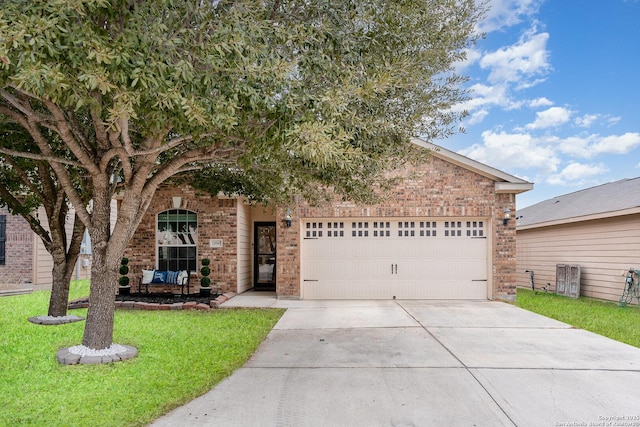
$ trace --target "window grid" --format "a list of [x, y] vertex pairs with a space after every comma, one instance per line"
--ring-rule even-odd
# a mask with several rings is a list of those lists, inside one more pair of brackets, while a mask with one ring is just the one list
[[[355, 238], [365, 238], [369, 237], [380, 238], [392, 237], [397, 232], [397, 237], [408, 238], [414, 237], [431, 238], [440, 236], [449, 237], [485, 238], [485, 222], [480, 220], [459, 221], [443, 220], [438, 221], [413, 219], [415, 220], [391, 221], [373, 221], [353, 220], [349, 228], [348, 222], [333, 221], [311, 222], [305, 223], [305, 230], [304, 237], [309, 238], [340, 238], [348, 236]], [[351, 227], [351, 233], [347, 232]]]
[[434, 221], [420, 221], [420, 237], [437, 237], [437, 223]]
[[398, 224], [398, 237], [413, 237], [416, 235], [415, 230], [416, 226], [416, 222], [414, 221], [399, 221]]
[[390, 227], [391, 229], [391, 223], [388, 221], [385, 222], [381, 221], [379, 222], [373, 222], [373, 226], [374, 230], [373, 233], [373, 237], [390, 237], [391, 232]]
[[466, 230], [467, 237], [484, 237], [483, 221], [467, 221], [467, 232]]
[[182, 270], [197, 271], [197, 236], [198, 226], [197, 213], [182, 209], [172, 209], [161, 212], [157, 215], [157, 242], [158, 254], [157, 261], [158, 269], [163, 270]]
[[367, 221], [360, 221], [356, 222], [352, 222], [352, 237], [369, 237], [369, 222]]

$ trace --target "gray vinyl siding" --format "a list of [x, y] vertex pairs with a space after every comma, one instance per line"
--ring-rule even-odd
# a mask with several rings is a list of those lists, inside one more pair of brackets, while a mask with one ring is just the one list
[[579, 264], [581, 268], [581, 295], [613, 301], [617, 301], [622, 293], [624, 278], [623, 274], [631, 267], [640, 267], [640, 214], [622, 216], [546, 227], [532, 228], [517, 231], [517, 287], [529, 287], [529, 275], [524, 270], [533, 270], [535, 274], [535, 287], [540, 288], [546, 283], [551, 283], [551, 290], [555, 291], [556, 275], [556, 264]]

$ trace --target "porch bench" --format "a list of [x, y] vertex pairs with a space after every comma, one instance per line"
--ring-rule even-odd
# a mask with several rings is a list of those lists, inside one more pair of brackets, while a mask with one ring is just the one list
[[186, 270], [178, 271], [146, 270], [142, 270], [142, 276], [139, 281], [138, 292], [142, 292], [143, 285], [145, 289], [145, 293], [149, 293], [149, 286], [180, 286], [181, 290], [181, 295], [185, 295], [184, 292], [185, 284], [187, 288], [187, 294], [190, 294], [190, 271]]

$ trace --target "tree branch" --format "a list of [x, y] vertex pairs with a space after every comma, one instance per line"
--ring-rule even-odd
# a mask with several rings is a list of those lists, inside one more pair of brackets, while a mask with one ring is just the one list
[[[62, 187], [76, 209], [76, 211], [85, 226], [89, 224], [91, 219], [89, 213], [83, 207], [85, 205], [82, 199], [75, 190], [74, 184], [66, 168], [60, 162], [51, 162], [50, 164]], [[36, 123], [29, 123], [27, 130], [33, 138], [35, 143], [40, 149], [44, 156], [55, 157], [55, 156], [45, 137], [39, 131]]]
[[91, 175], [96, 175], [100, 172], [97, 166], [82, 146], [78, 144], [71, 131], [66, 117], [64, 113], [57, 104], [47, 100], [44, 100], [45, 105], [55, 118], [57, 125], [57, 133], [82, 165]]
[[5, 154], [11, 156], [29, 159], [41, 161], [54, 162], [72, 166], [81, 167], [82, 165], [78, 162], [73, 161], [58, 157], [54, 155], [53, 157], [39, 154], [12, 150], [6, 148], [0, 147], [0, 153]]

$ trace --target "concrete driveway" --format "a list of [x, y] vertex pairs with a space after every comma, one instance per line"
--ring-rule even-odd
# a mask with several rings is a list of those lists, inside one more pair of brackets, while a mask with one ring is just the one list
[[[521, 426], [619, 425], [640, 426], [640, 350], [500, 302], [405, 301], [282, 301], [272, 299], [267, 305], [289, 308], [262, 345], [245, 365], [209, 392], [154, 422], [154, 426]], [[266, 305], [241, 295], [229, 301], [230, 305]]]

